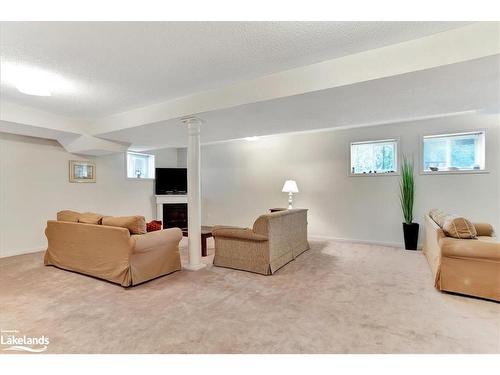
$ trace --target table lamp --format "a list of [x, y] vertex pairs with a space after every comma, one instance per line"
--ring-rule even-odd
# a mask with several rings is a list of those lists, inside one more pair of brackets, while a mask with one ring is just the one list
[[289, 194], [289, 198], [288, 200], [289, 206], [288, 204], [288, 209], [292, 209], [292, 199], [293, 193], [297, 193], [299, 192], [298, 187], [295, 180], [286, 180], [283, 186], [282, 192], [285, 192]]

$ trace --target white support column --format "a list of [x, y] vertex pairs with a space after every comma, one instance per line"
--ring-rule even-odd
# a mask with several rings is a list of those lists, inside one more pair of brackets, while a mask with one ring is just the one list
[[182, 120], [188, 127], [187, 169], [188, 183], [188, 243], [189, 263], [183, 267], [186, 269], [196, 271], [207, 266], [201, 262], [201, 199], [200, 164], [200, 130], [201, 120], [195, 117], [190, 117]]

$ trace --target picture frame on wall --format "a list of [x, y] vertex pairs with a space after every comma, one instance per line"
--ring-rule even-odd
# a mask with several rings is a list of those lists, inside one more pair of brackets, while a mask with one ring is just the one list
[[95, 162], [91, 161], [71, 160], [69, 162], [69, 183], [96, 183], [96, 167]]

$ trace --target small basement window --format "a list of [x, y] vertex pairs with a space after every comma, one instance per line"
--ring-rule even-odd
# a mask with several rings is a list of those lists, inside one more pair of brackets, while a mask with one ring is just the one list
[[351, 160], [350, 171], [350, 175], [369, 175], [394, 174], [397, 172], [398, 154], [398, 141], [395, 139], [391, 139], [387, 140], [383, 140], [363, 142], [352, 142], [350, 145]]
[[155, 159], [154, 155], [146, 154], [131, 152], [127, 152], [127, 178], [138, 179], [155, 179]]
[[425, 136], [423, 138], [423, 153], [422, 151], [423, 161], [422, 168], [424, 173], [440, 172], [475, 171], [483, 171], [485, 168], [485, 131], [477, 131], [473, 132], [448, 134]]

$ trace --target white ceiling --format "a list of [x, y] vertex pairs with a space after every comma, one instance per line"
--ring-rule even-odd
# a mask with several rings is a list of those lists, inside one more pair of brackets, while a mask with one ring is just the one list
[[[437, 22], [198, 22], [165, 22], [143, 23], [107, 22], [99, 23], [77, 22], [23, 22], [1, 22], [0, 27], [0, 62], [22, 63], [57, 73], [73, 83], [74, 91], [62, 96], [38, 97], [23, 95], [2, 80], [0, 87], [0, 99], [62, 115], [84, 119], [92, 119], [240, 81], [387, 45], [418, 38], [462, 26], [467, 23]], [[318, 119], [314, 106], [300, 116], [311, 125], [331, 118]], [[249, 110], [248, 116], [257, 121], [256, 114]], [[342, 95], [343, 90], [335, 91], [335, 95]], [[347, 113], [346, 103], [341, 113]], [[139, 139], [133, 143], [146, 143]], [[336, 120], [342, 115], [335, 114]]]
[[[401, 122], [432, 117], [438, 117], [468, 111], [480, 111], [490, 113], [498, 113], [500, 104], [500, 78], [499, 74], [500, 56], [494, 56], [386, 78], [320, 91], [199, 114], [200, 118], [206, 122], [202, 125], [201, 140], [205, 143], [254, 136], [329, 128], [384, 124], [397, 121]], [[179, 119], [102, 134], [99, 136], [112, 140], [131, 143], [131, 149], [139, 150], [167, 147], [185, 147], [187, 142], [186, 129]]]

